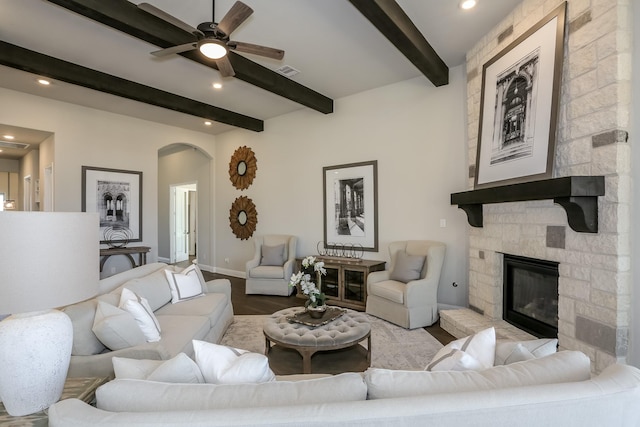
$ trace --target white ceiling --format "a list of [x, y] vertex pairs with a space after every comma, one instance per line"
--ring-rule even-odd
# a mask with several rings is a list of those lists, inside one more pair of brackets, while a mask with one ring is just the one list
[[[159, 59], [149, 55], [157, 47], [43, 0], [1, 0], [0, 5], [0, 40], [130, 80], [263, 120], [306, 107], [235, 78], [221, 78], [217, 71], [177, 55]], [[346, 0], [242, 0], [254, 9], [254, 14], [231, 35], [231, 39], [285, 49], [285, 60], [277, 61], [246, 54], [247, 58], [271, 69], [288, 65], [301, 71], [293, 80], [335, 100], [353, 94], [420, 76], [420, 72], [362, 15]], [[478, 0], [478, 5], [472, 11], [463, 11], [458, 6], [459, 0], [396, 0], [448, 66], [453, 67], [463, 64], [466, 52], [482, 37], [516, 7], [521, 0]], [[214, 134], [228, 131], [234, 127], [218, 123], [205, 128], [202, 119], [56, 81], [50, 87], [41, 87], [35, 83], [36, 76], [0, 65], [0, 86], [150, 120]], [[194, 26], [212, 19], [212, 0], [146, 0], [152, 4]], [[235, 0], [217, 0], [215, 14], [218, 21], [233, 4]], [[211, 85], [221, 81], [223, 88], [215, 91]], [[423, 76], [424, 84], [431, 85], [430, 80]]]

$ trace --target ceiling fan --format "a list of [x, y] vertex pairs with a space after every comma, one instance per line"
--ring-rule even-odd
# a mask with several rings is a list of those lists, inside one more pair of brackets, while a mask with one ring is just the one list
[[283, 59], [284, 51], [279, 49], [231, 40], [229, 38], [230, 34], [237, 28], [253, 13], [253, 9], [238, 0], [219, 22], [203, 22], [195, 28], [158, 8], [148, 3], [140, 3], [137, 7], [173, 25], [193, 34], [196, 39], [192, 42], [151, 52], [156, 58], [197, 49], [205, 56], [215, 60], [218, 69], [223, 77], [230, 77], [236, 75], [227, 54], [229, 50], [258, 55], [275, 59]]

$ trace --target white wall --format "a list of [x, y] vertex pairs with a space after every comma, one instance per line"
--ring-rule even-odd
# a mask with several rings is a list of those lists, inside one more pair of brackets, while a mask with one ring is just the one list
[[[143, 237], [143, 241], [135, 243], [152, 247], [146, 261], [151, 262], [157, 259], [158, 176], [157, 171], [159, 148], [178, 142], [191, 144], [200, 148], [215, 158], [215, 138], [210, 135], [102, 111], [0, 88], [0, 115], [2, 122], [11, 125], [50, 131], [54, 133], [55, 143], [54, 163], [55, 211], [81, 211], [81, 169], [82, 165], [143, 172]], [[107, 266], [116, 266], [117, 271], [129, 268], [129, 264], [125, 257], [115, 257], [107, 262]], [[71, 266], [74, 258], [70, 253], [69, 261]], [[205, 203], [209, 203], [213, 196], [209, 195]], [[207, 252], [210, 258], [214, 247]], [[96, 242], [100, 238], [96, 229]]]
[[[630, 334], [630, 346], [628, 358], [628, 362], [635, 366], [640, 367], [640, 284], [638, 284], [640, 263], [640, 229], [637, 225], [637, 221], [633, 221], [631, 237], [632, 241], [632, 299], [632, 324]], [[637, 219], [639, 212], [638, 201], [640, 201], [640, 168], [636, 167], [640, 164], [640, 151], [638, 147], [634, 147], [635, 137], [640, 128], [640, 83], [637, 78], [632, 78], [632, 110], [630, 134], [630, 141], [632, 148], [632, 165], [637, 165], [631, 168], [632, 178], [634, 182], [632, 196], [632, 218]], [[640, 4], [631, 1], [630, 5], [633, 13], [634, 45], [632, 69], [635, 76], [640, 68]]]
[[[216, 193], [217, 271], [235, 275], [244, 275], [244, 263], [254, 255], [252, 239], [242, 241], [236, 238], [229, 225], [229, 210], [234, 199], [243, 194], [252, 199], [258, 211], [257, 234], [285, 233], [299, 236], [298, 255], [316, 254], [316, 244], [323, 239], [323, 167], [372, 160], [378, 160], [378, 227], [379, 253], [365, 252], [365, 258], [388, 260], [388, 245], [391, 241], [409, 239], [430, 239], [444, 241], [447, 245], [447, 253], [438, 302], [456, 305], [467, 305], [467, 225], [465, 213], [450, 204], [450, 193], [465, 190], [468, 175], [465, 142], [465, 76], [463, 67], [451, 69], [449, 85], [436, 89], [423, 77], [376, 89], [335, 101], [335, 112], [326, 116], [306, 109], [266, 121], [264, 132], [255, 134], [240, 129], [217, 136]], [[258, 167], [256, 179], [248, 189], [240, 191], [233, 187], [228, 176], [229, 162], [234, 151], [245, 144], [256, 153]], [[440, 228], [440, 219], [446, 219], [447, 228]], [[461, 285], [455, 288], [451, 285], [454, 281]], [[227, 256], [230, 260], [228, 265], [223, 261]]]

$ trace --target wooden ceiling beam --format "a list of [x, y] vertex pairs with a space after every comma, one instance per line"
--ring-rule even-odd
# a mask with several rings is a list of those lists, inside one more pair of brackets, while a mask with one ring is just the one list
[[449, 69], [432, 47], [395, 0], [349, 0], [372, 24], [436, 86], [446, 85], [449, 81]]
[[[162, 48], [188, 43], [194, 40], [193, 35], [168, 23], [163, 20], [140, 9], [134, 4], [126, 0], [47, 0], [50, 2]], [[294, 81], [233, 52], [228, 53], [235, 72], [235, 77], [268, 91], [320, 112], [327, 114], [333, 112], [333, 100]], [[180, 55], [211, 68], [217, 69], [214, 61], [207, 58], [191, 50]]]
[[148, 104], [238, 127], [259, 132], [264, 130], [264, 124], [261, 120], [227, 110], [158, 89], [75, 64], [2, 41], [0, 41], [0, 64], [27, 72], [47, 77]]

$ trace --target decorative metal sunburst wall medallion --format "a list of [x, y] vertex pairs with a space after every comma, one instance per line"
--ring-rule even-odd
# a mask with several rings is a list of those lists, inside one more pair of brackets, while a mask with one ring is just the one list
[[233, 203], [230, 210], [229, 220], [231, 228], [236, 237], [242, 240], [246, 240], [252, 236], [256, 228], [257, 221], [257, 210], [252, 200], [245, 196], [239, 196]]
[[243, 190], [249, 187], [252, 183], [256, 175], [257, 167], [257, 160], [253, 151], [249, 147], [243, 146], [237, 149], [234, 153], [229, 164], [229, 173], [230, 179], [234, 187], [240, 190]]

